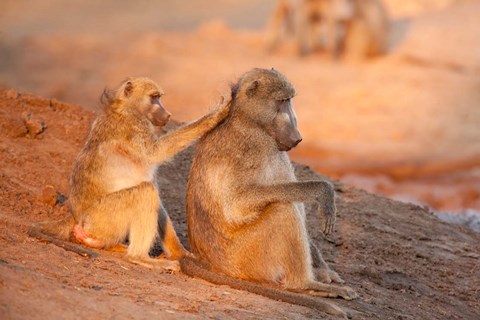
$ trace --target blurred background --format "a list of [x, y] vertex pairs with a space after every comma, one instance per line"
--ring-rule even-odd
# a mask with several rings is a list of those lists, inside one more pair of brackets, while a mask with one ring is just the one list
[[204, 114], [241, 74], [253, 67], [274, 68], [286, 75], [297, 89], [298, 95], [293, 99], [304, 141], [289, 154], [296, 161], [308, 164], [320, 172], [356, 186], [400, 200], [428, 206], [442, 218], [462, 222], [480, 230], [480, 1], [476, 0], [342, 0], [223, 0], [148, 1], [104, 0], [1, 0], [0, 5], [0, 86], [80, 105], [93, 110], [97, 109], [100, 94], [106, 86], [115, 87], [128, 76], [149, 76], [160, 84], [166, 92], [163, 102], [177, 121], [190, 121]]

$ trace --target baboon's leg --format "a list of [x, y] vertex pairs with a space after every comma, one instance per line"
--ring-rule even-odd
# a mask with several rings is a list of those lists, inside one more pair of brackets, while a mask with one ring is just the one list
[[289, 13], [290, 9], [287, 0], [280, 0], [273, 14], [268, 27], [266, 40], [268, 49], [273, 50], [277, 48], [281, 41], [285, 33], [285, 29], [288, 29], [288, 23], [292, 24], [289, 20]]
[[148, 257], [148, 254], [157, 236], [157, 227], [158, 215], [157, 213], [160, 206], [160, 201], [157, 190], [152, 183], [143, 183], [134, 190], [133, 206], [125, 209], [131, 215], [130, 220], [129, 241], [130, 243], [126, 254], [132, 257]]
[[325, 20], [325, 49], [328, 56], [332, 59], [336, 59], [339, 54], [340, 44], [339, 37], [338, 32], [339, 34], [339, 24], [333, 16], [332, 14], [328, 14]]
[[311, 37], [312, 49], [315, 51], [321, 49], [322, 45], [322, 36], [321, 38], [322, 32], [322, 24], [317, 21], [316, 22], [312, 22], [311, 28], [312, 30], [310, 35]]
[[312, 32], [313, 32], [311, 23], [307, 15], [306, 17], [305, 8], [301, 8], [303, 12], [295, 12], [295, 31], [297, 43], [299, 54], [304, 55], [311, 53], [313, 49], [312, 42]]
[[166, 210], [161, 203], [158, 218], [158, 224], [159, 236], [162, 242], [162, 247], [165, 253], [170, 259], [177, 260], [181, 257], [187, 253], [183, 246], [180, 242], [175, 231], [175, 230]]
[[353, 21], [347, 25], [346, 29], [344, 42], [346, 47], [344, 48], [345, 54], [345, 58], [352, 61], [359, 61], [366, 58], [369, 54], [371, 43], [372, 41], [370, 32], [366, 22], [357, 17], [355, 22]]
[[334, 271], [330, 269], [326, 262], [324, 260], [319, 250], [315, 244], [310, 240], [310, 248], [312, 259], [312, 263], [313, 267], [318, 269], [316, 273], [317, 277], [324, 283], [331, 283], [332, 281], [338, 283], [344, 283], [343, 279]]
[[89, 240], [85, 242], [88, 246], [88, 241], [95, 243], [103, 243], [105, 248], [109, 248], [122, 243], [128, 234], [129, 237], [129, 245], [127, 251], [127, 256], [129, 261], [152, 268], [156, 266], [165, 269], [178, 270], [178, 264], [172, 261], [153, 259], [149, 258], [148, 254], [157, 236], [157, 231], [158, 213], [160, 205], [160, 201], [157, 190], [151, 182], [143, 182], [137, 186], [115, 192], [104, 197], [95, 205], [89, 208], [87, 218], [84, 225], [84, 229]]

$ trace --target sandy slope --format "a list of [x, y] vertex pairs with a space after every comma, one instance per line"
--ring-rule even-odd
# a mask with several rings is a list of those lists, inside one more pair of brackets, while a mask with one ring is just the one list
[[[61, 218], [68, 212], [67, 205], [57, 193], [68, 196], [67, 183], [73, 160], [81, 145], [93, 113], [80, 107], [9, 90], [0, 92], [0, 212], [0, 319], [57, 319], [100, 318], [133, 319], [169, 318], [298, 319], [326, 318], [326, 316], [306, 308], [278, 302], [223, 286], [217, 286], [179, 274], [170, 274], [151, 271], [125, 262], [116, 254], [103, 252], [101, 257], [91, 260], [38, 241], [26, 236], [26, 228], [31, 222]], [[349, 302], [341, 300], [334, 301], [352, 312], [354, 319], [478, 319], [480, 315], [479, 235], [465, 227], [442, 222], [423, 208], [386, 199], [337, 183], [338, 221], [336, 233], [326, 242], [318, 232], [319, 221], [307, 206], [309, 231], [314, 240], [322, 249], [327, 260], [360, 295], [359, 299]], [[171, 163], [160, 168], [158, 175], [164, 201], [182, 239], [186, 245], [184, 206], [185, 185], [193, 150], [181, 154]], [[302, 179], [314, 179], [320, 177], [306, 166], [296, 165], [297, 174]]]

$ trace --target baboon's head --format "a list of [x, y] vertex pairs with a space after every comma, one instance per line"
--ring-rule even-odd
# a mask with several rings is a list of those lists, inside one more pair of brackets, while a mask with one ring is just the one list
[[232, 86], [232, 96], [233, 100], [232, 111], [234, 117], [236, 113], [259, 126], [271, 137], [275, 140], [277, 146], [280, 151], [288, 151], [297, 145], [302, 139], [300, 132], [298, 130], [296, 117], [291, 100], [296, 94], [295, 90], [291, 83], [280, 73], [272, 68], [271, 70], [263, 69], [254, 69], [244, 74], [241, 78], [238, 83]]
[[163, 106], [160, 99], [164, 93], [160, 87], [155, 82], [148, 78], [144, 77], [131, 77], [124, 81], [118, 89], [113, 91], [104, 90], [101, 100], [108, 108], [112, 108], [119, 111], [138, 112], [148, 118], [154, 126], [162, 126], [166, 125], [170, 118], [171, 115]]

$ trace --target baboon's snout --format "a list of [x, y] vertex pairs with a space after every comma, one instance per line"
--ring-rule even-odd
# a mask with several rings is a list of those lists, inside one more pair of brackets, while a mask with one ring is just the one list
[[293, 144], [292, 148], [296, 147], [302, 140], [302, 138], [301, 137], [297, 139]]
[[293, 148], [297, 146], [302, 140], [302, 137], [298, 131], [299, 130], [294, 130], [296, 131], [291, 138], [292, 144], [291, 143], [291, 148]]
[[302, 138], [298, 130], [293, 130], [288, 134], [284, 135], [282, 139], [282, 137], [277, 137], [277, 145], [280, 151], [288, 151], [297, 146], [302, 140]]

